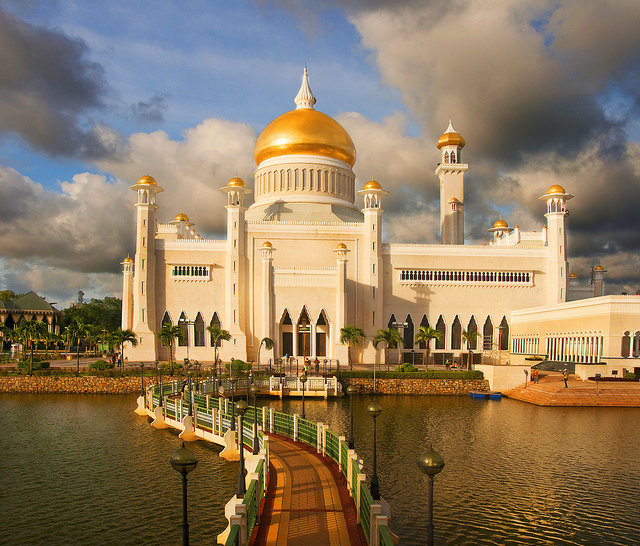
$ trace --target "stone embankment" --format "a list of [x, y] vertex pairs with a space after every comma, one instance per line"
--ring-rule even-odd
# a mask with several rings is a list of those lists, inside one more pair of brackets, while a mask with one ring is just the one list
[[[90, 376], [78, 377], [56, 376], [7, 376], [0, 378], [0, 393], [40, 393], [63, 394], [121, 394], [140, 393], [141, 379], [135, 376], [115, 378]], [[145, 376], [145, 386], [149, 385], [155, 381]]]
[[[377, 379], [375, 393], [380, 394], [405, 395], [467, 395], [472, 391], [490, 392], [489, 381], [482, 379], [437, 379], [415, 378], [413, 379]], [[342, 378], [343, 391], [350, 385], [356, 386], [359, 393], [366, 394], [374, 393], [374, 379], [354, 378]]]

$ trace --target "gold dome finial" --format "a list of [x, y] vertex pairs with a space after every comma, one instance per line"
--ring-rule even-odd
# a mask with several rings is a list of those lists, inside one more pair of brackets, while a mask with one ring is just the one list
[[346, 250], [347, 248], [347, 246], [342, 242], [338, 244], [336, 248], [338, 250]]
[[236, 176], [232, 178], [228, 182], [227, 186], [238, 187], [246, 187], [246, 185], [244, 181], [240, 178]]
[[305, 61], [304, 69], [301, 86], [294, 100], [296, 105], [297, 109], [306, 108], [314, 109], [313, 108], [316, 102], [316, 99], [311, 90], [309, 85], [307, 67]]
[[548, 195], [565, 194], [566, 192], [565, 188], [558, 184], [553, 184], [555, 185], [550, 186], [547, 191], [546, 194]]
[[444, 132], [439, 139], [437, 144], [437, 148], [440, 149], [444, 146], [453, 145], [463, 148], [466, 144], [466, 140], [453, 128], [452, 122], [453, 121], [449, 120], [449, 124], [447, 128]]
[[382, 189], [382, 187], [380, 183], [373, 179], [372, 179], [364, 185], [364, 190], [369, 190], [373, 189], [378, 190]]
[[189, 222], [189, 217], [184, 213], [182, 212], [177, 215], [176, 216], [174, 219], [175, 222], [181, 222], [179, 221]]
[[125, 264], [126, 263], [133, 263], [133, 260], [131, 259], [129, 253], [126, 258], [123, 260]]
[[147, 174], [139, 179], [138, 184], [143, 185], [151, 185], [156, 186], [157, 184], [156, 180], [151, 176]]
[[263, 248], [272, 248], [272, 243], [269, 241], [265, 241], [262, 245]]

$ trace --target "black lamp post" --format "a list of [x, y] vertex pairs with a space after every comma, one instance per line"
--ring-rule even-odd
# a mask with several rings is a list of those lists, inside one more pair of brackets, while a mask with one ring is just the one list
[[371, 479], [370, 491], [373, 499], [378, 501], [380, 498], [378, 477], [377, 474], [377, 463], [376, 440], [376, 420], [378, 416], [382, 411], [381, 405], [374, 400], [367, 408], [367, 410], [373, 419], [373, 471]]
[[259, 444], [257, 430], [257, 413], [256, 396], [259, 391], [259, 387], [253, 383], [250, 388], [251, 393], [253, 396], [254, 416], [253, 429], [253, 436], [254, 440], [253, 447], [253, 453], [258, 455], [259, 451]]
[[243, 417], [248, 408], [248, 404], [243, 400], [239, 400], [236, 404], [236, 411], [240, 417], [239, 444], [240, 462], [238, 479], [237, 498], [239, 499], [243, 498], [246, 492], [246, 488], [244, 472], [244, 456], [243, 433]]
[[433, 518], [433, 487], [434, 477], [444, 468], [445, 463], [441, 455], [430, 447], [429, 451], [420, 457], [417, 462], [420, 470], [428, 476], [428, 487], [427, 542], [427, 546], [433, 546], [434, 542], [433, 533], [434, 529]]
[[141, 375], [141, 395], [144, 399], [145, 392], [144, 391], [144, 377], [143, 373], [144, 367], [144, 363], [140, 362], [139, 367], [140, 365]]
[[171, 457], [170, 463], [174, 470], [180, 473], [182, 477], [183, 509], [183, 521], [182, 525], [183, 537], [182, 541], [184, 546], [189, 546], [189, 530], [187, 518], [187, 475], [196, 468], [198, 461], [192, 451], [186, 448], [184, 442], [181, 447], [174, 452]]
[[347, 394], [349, 395], [350, 401], [350, 434], [348, 443], [349, 449], [354, 449], [353, 421], [353, 395], [357, 393], [356, 387], [352, 385], [349, 385], [346, 390]]
[[305, 384], [307, 380], [307, 377], [304, 373], [299, 379], [302, 385], [302, 419], [306, 419], [305, 410]]
[[231, 396], [232, 394], [231, 402], [232, 400], [231, 425], [231, 430], [235, 431], [236, 430], [235, 419], [235, 381], [231, 379], [230, 378]]
[[253, 383], [253, 381], [252, 372], [250, 372], [248, 376], [247, 382], [246, 393], [246, 401], [248, 405], [249, 403], [250, 388]]

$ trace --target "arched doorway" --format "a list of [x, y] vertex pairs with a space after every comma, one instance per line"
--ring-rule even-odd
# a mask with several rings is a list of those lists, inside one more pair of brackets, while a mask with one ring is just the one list
[[315, 356], [322, 357], [327, 357], [327, 339], [329, 339], [329, 327], [327, 319], [324, 310], [322, 310], [319, 315], [316, 322], [316, 346]]
[[297, 344], [296, 351], [298, 353], [294, 356], [299, 356], [306, 357], [311, 355], [311, 323], [305, 306], [303, 308], [297, 322], [296, 328], [297, 334]]
[[281, 350], [280, 352], [281, 356], [293, 356], [293, 327], [291, 318], [288, 311], [285, 309], [282, 316], [279, 327], [280, 333], [280, 344]]

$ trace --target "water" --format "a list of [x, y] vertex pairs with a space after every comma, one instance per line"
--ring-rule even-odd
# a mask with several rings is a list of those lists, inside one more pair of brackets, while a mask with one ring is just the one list
[[[612, 408], [541, 408], [507, 400], [499, 402], [476, 401], [461, 397], [385, 397], [378, 398], [384, 410], [378, 420], [378, 470], [381, 492], [393, 509], [391, 528], [407, 544], [423, 544], [426, 536], [426, 479], [419, 472], [414, 460], [432, 444], [445, 458], [446, 466], [435, 482], [435, 539], [442, 544], [640, 544], [640, 523], [635, 505], [640, 498], [639, 437], [635, 431], [640, 409]], [[180, 544], [180, 478], [168, 465], [169, 456], [179, 443], [175, 432], [150, 428], [147, 419], [133, 414], [135, 397], [3, 395], [0, 399], [0, 423], [3, 433], [3, 484], [0, 501], [10, 517], [0, 517], [0, 543], [13, 544], [141, 544]], [[201, 461], [189, 481], [191, 543], [213, 544], [217, 533], [224, 529], [223, 507], [236, 488], [237, 465], [218, 458], [219, 448], [200, 441], [190, 444]], [[348, 399], [336, 401], [306, 400], [306, 417], [326, 423], [335, 431], [348, 435]], [[370, 474], [372, 423], [365, 410], [370, 398], [354, 399], [356, 449], [365, 462], [365, 471]], [[300, 413], [300, 400], [267, 402], [275, 408]]]

